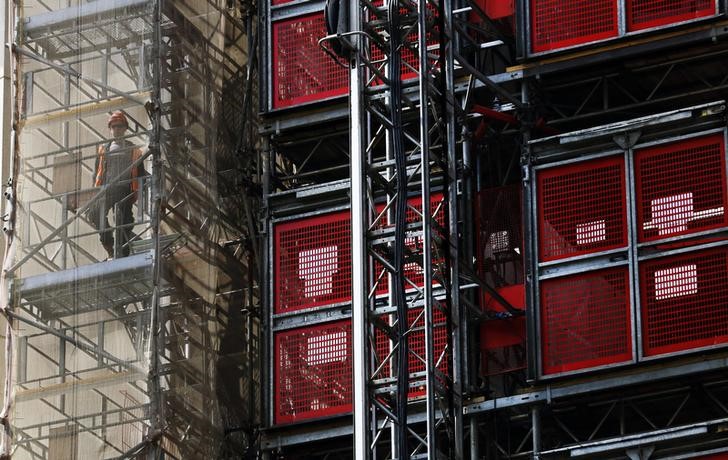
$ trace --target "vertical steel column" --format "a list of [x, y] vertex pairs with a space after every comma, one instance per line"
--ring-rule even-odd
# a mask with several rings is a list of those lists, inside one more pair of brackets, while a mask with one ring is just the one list
[[[459, 441], [453, 431], [453, 408], [452, 379], [437, 369], [437, 363], [450, 358], [452, 344], [444, 351], [435, 349], [435, 315], [438, 310], [447, 318], [451, 333], [459, 337], [459, 314], [452, 317], [451, 302], [459, 300], [458, 283], [450, 284], [453, 275], [457, 278], [457, 256], [448, 273], [435, 258], [449, 258], [459, 248], [446, 242], [441, 246], [447, 254], [436, 252], [434, 232], [441, 227], [433, 218], [430, 165], [435, 162], [448, 173], [446, 200], [457, 197], [454, 105], [443, 93], [454, 92], [454, 62], [449, 43], [434, 27], [446, 17], [442, 4], [425, 0], [388, 1], [383, 9], [363, 0], [350, 16], [354, 47], [350, 79], [352, 252], [355, 458], [377, 457], [376, 448], [390, 431], [392, 443], [391, 455], [397, 458], [443, 458], [455, 456], [450, 442], [459, 446], [457, 457], [462, 457], [462, 427]], [[416, 416], [408, 394], [411, 382], [425, 378], [425, 409]], [[424, 353], [414, 354], [407, 341], [420, 332], [424, 338]], [[457, 232], [457, 209], [451, 211], [455, 203], [443, 203], [451, 220], [444, 226]], [[428, 52], [428, 39], [442, 40], [445, 45], [437, 57]], [[384, 339], [392, 343], [387, 356], [377, 356], [375, 348]], [[439, 281], [447, 291], [446, 301], [435, 299], [434, 288]], [[419, 79], [404, 81], [401, 69], [412, 66]], [[378, 62], [372, 62], [369, 46], [377, 47], [384, 58]], [[421, 363], [424, 373], [415, 375], [409, 369], [409, 361]], [[415, 263], [423, 281], [415, 281], [408, 270]], [[403, 50], [411, 50], [417, 62], [404, 61]], [[449, 71], [443, 66], [443, 54], [451, 54]], [[449, 371], [460, 370], [458, 350], [458, 364], [447, 363]], [[386, 295], [380, 280], [390, 278]], [[377, 163], [385, 152], [392, 152], [384, 163]], [[407, 248], [407, 241], [417, 240], [416, 249]], [[375, 259], [383, 272], [374, 273]], [[448, 160], [453, 160], [453, 168], [446, 167]], [[368, 22], [367, 17], [376, 17], [376, 21]], [[409, 39], [416, 32], [417, 40]]]
[[0, 182], [5, 199], [0, 202], [0, 214], [5, 217], [2, 227], [5, 242], [2, 246], [2, 268], [0, 272], [0, 312], [2, 316], [0, 327], [4, 324], [4, 374], [2, 407], [0, 409], [0, 419], [3, 427], [0, 433], [0, 456], [9, 458], [12, 451], [12, 436], [10, 420], [12, 403], [13, 365], [13, 354], [15, 334], [9, 312], [12, 308], [10, 296], [10, 279], [8, 271], [13, 262], [12, 248], [14, 241], [15, 203], [18, 165], [15, 159], [17, 144], [17, 134], [14, 128], [14, 121], [19, 115], [19, 102], [15, 96], [17, 89], [16, 55], [12, 52], [12, 47], [6, 45], [14, 42], [15, 34], [16, 2], [5, 1], [0, 14], [0, 37], [3, 41], [0, 75], [0, 100], [3, 104], [0, 113], [0, 144], [1, 153], [0, 164]]
[[161, 261], [160, 256], [160, 224], [163, 180], [161, 147], [162, 139], [161, 112], [162, 102], [161, 98], [162, 72], [164, 55], [161, 51], [162, 41], [162, 0], [155, 0], [153, 6], [152, 80], [153, 78], [152, 107], [150, 117], [152, 121], [152, 133], [149, 144], [153, 166], [151, 182], [151, 221], [153, 257], [152, 266], [152, 296], [150, 304], [150, 333], [148, 381], [150, 404], [150, 433], [149, 438], [154, 440], [147, 450], [147, 459], [156, 460], [162, 456], [159, 434], [163, 428], [162, 413], [162, 405], [160, 377], [160, 354], [164, 345], [161, 335], [162, 322], [160, 318]]
[[432, 249], [430, 187], [430, 144], [429, 140], [430, 130], [429, 116], [430, 88], [429, 58], [427, 50], [427, 0], [417, 0], [418, 19], [419, 83], [420, 151], [422, 215], [422, 249], [422, 256], [425, 326], [426, 377], [427, 447], [427, 459], [439, 458], [436, 431], [437, 422], [436, 409], [438, 401], [434, 345], [434, 304], [432, 288]]
[[[368, 306], [366, 233], [368, 229], [366, 206], [366, 174], [364, 169], [365, 157], [363, 122], [365, 118], [362, 104], [363, 90], [365, 86], [364, 73], [360, 54], [363, 41], [359, 35], [353, 35], [351, 39], [354, 51], [350, 65], [350, 148], [352, 256], [352, 301], [353, 373], [354, 458], [365, 459], [370, 457], [369, 423], [370, 409], [368, 399], [369, 358], [368, 353], [368, 325], [367, 314]], [[357, 31], [362, 30], [361, 8], [357, 2], [350, 12], [350, 30]]]
[[459, 238], [460, 230], [459, 223], [460, 219], [458, 201], [458, 159], [457, 150], [458, 120], [455, 112], [457, 100], [455, 94], [454, 58], [455, 54], [454, 47], [456, 43], [453, 24], [453, 0], [441, 0], [441, 10], [443, 29], [440, 35], [440, 50], [445, 72], [443, 110], [445, 114], [447, 181], [446, 201], [448, 206], [448, 223], [449, 279], [448, 294], [450, 298], [449, 303], [448, 333], [450, 340], [452, 363], [451, 371], [452, 387], [450, 394], [451, 412], [447, 415], [452, 418], [453, 440], [453, 458], [460, 459], [464, 457], [464, 431], [462, 409], [463, 377], [464, 377], [462, 362], [464, 352], [463, 339], [463, 321], [460, 303], [460, 249]]
[[477, 460], [480, 458], [479, 447], [478, 418], [475, 415], [471, 416], [469, 421], [470, 441], [470, 460]]

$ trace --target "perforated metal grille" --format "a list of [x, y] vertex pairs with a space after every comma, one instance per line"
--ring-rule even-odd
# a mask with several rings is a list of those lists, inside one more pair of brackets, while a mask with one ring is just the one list
[[[422, 382], [426, 377], [423, 373], [426, 367], [422, 359], [426, 359], [425, 336], [424, 327], [425, 321], [424, 314], [421, 309], [413, 309], [408, 312], [408, 321], [412, 331], [408, 336], [409, 355], [408, 360], [408, 369], [411, 376], [410, 381]], [[435, 359], [437, 363], [437, 369], [444, 373], [448, 373], [448, 359], [442, 355], [447, 346], [448, 339], [445, 314], [436, 308], [433, 315], [434, 323], [433, 331]], [[378, 359], [377, 366], [387, 357], [391, 350], [389, 338], [380, 330], [376, 332], [376, 350]], [[392, 377], [392, 363], [396, 361], [396, 355], [385, 364], [378, 378]], [[410, 388], [409, 398], [415, 398], [421, 396], [426, 390], [422, 387]]]
[[480, 277], [491, 286], [515, 285], [523, 282], [523, 261], [521, 248], [523, 243], [521, 217], [521, 196], [519, 184], [484, 190], [478, 193], [475, 208], [475, 216], [477, 228], [478, 256], [478, 269]]
[[629, 361], [632, 357], [628, 271], [626, 267], [591, 272], [543, 281], [541, 285], [541, 319], [542, 365], [544, 375], [590, 368], [597, 366]]
[[274, 284], [275, 314], [349, 301], [351, 297], [351, 232], [350, 213], [345, 211], [288, 222], [276, 225], [274, 229], [275, 248]]
[[274, 423], [285, 423], [345, 413], [351, 411], [352, 378], [351, 343], [351, 322], [347, 320], [275, 333], [275, 406]]
[[638, 235], [639, 241], [648, 241], [725, 226], [728, 222], [726, 218], [726, 182], [725, 147], [723, 134], [717, 134], [643, 149], [636, 152], [635, 167], [637, 190]]
[[539, 253], [541, 262], [626, 246], [627, 240], [624, 163], [621, 156], [584, 162], [572, 165], [552, 168], [538, 172], [539, 244]]
[[530, 0], [531, 41], [532, 52], [539, 52], [558, 49], [617, 36], [618, 32], [617, 1], [613, 0]]
[[272, 79], [273, 107], [280, 108], [308, 102], [317, 101], [347, 93], [348, 89], [348, 70], [340, 66], [319, 47], [318, 40], [326, 35], [323, 14], [313, 14], [291, 19], [279, 21], [272, 24], [273, 42], [272, 59], [273, 75]]
[[714, 0], [627, 0], [627, 24], [628, 30], [639, 30], [674, 23], [690, 20], [715, 14], [715, 9], [716, 5]]
[[644, 355], [649, 356], [728, 342], [728, 249], [721, 248], [710, 251], [703, 251], [644, 262], [640, 264], [643, 340]]
[[[422, 268], [418, 262], [421, 258], [423, 248], [421, 230], [418, 235], [407, 236], [405, 240], [411, 262], [405, 264], [405, 275], [410, 283], [405, 282], [405, 289], [413, 288], [412, 284], [422, 286], [424, 279], [424, 274]], [[446, 220], [446, 211], [443, 194], [435, 193], [430, 196], [430, 209], [434, 220], [444, 229]], [[406, 214], [406, 223], [412, 223], [421, 221], [422, 201], [420, 197], [409, 199]], [[388, 279], [381, 264], [375, 262], [374, 266], [376, 276], [381, 276], [376, 291], [377, 295], [387, 294], [389, 288]], [[443, 255], [434, 251], [431, 253], [433, 258], [432, 265], [434, 271], [443, 266], [445, 261]], [[381, 229], [386, 227], [390, 224], [386, 215], [381, 220]], [[378, 206], [378, 213], [382, 210], [384, 206]]]

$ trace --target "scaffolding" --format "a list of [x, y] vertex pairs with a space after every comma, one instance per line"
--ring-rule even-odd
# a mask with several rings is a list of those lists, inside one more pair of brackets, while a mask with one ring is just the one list
[[[269, 229], [267, 322], [268, 408], [262, 446], [265, 455], [358, 458], [715, 458], [726, 453], [725, 337], [723, 330], [722, 257], [725, 244], [724, 195], [726, 75], [722, 59], [726, 52], [725, 1], [571, 1], [349, 2], [349, 16], [336, 16], [334, 2], [272, 0], [263, 4], [270, 39], [262, 51], [261, 96], [266, 119], [262, 132], [271, 148], [264, 190]], [[349, 66], [349, 104], [344, 104], [341, 70]], [[654, 159], [673, 154], [680, 174]], [[293, 345], [280, 345], [298, 333], [302, 338]], [[701, 186], [699, 192], [688, 189], [687, 181]], [[321, 366], [326, 351], [332, 359]]]
[[728, 391], [725, 378], [728, 337], [727, 109], [728, 0], [521, 0], [416, 0], [384, 1], [262, 0], [257, 4], [216, 0], [104, 0], [50, 3], [27, 1], [6, 15], [3, 93], [3, 158], [5, 251], [0, 296], [8, 333], [2, 453], [22, 458], [431, 458], [711, 458], [728, 453]]
[[[5, 277], [9, 301], [5, 310], [13, 328], [7, 342], [12, 352], [7, 366], [5, 412], [11, 417], [3, 441], [3, 453], [19, 458], [223, 458], [240, 456], [251, 445], [259, 395], [258, 342], [255, 203], [236, 180], [245, 171], [250, 183], [256, 181], [248, 134], [254, 131], [250, 81], [252, 22], [238, 6], [219, 1], [98, 0], [89, 2], [24, 2], [15, 10], [17, 40], [13, 45], [14, 99], [12, 104], [14, 142], [7, 198]], [[121, 136], [107, 129], [108, 114], [119, 111], [126, 116], [128, 127]]]

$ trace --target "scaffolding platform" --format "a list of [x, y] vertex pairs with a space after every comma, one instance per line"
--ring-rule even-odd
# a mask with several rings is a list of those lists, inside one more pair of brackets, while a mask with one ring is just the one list
[[[92, 2], [27, 17], [23, 26], [23, 31], [29, 41], [37, 41], [46, 51], [46, 57], [60, 59], [105, 47], [111, 39], [118, 44], [137, 41], [140, 35], [150, 33], [153, 29], [149, 14], [149, 0], [97, 0]], [[124, 18], [123, 23], [119, 21], [120, 16]]]
[[123, 258], [100, 262], [66, 270], [27, 277], [17, 281], [15, 292], [24, 308], [34, 307], [43, 321], [65, 316], [105, 309], [110, 309], [146, 300], [151, 296], [152, 288], [151, 278], [153, 255], [150, 251]]

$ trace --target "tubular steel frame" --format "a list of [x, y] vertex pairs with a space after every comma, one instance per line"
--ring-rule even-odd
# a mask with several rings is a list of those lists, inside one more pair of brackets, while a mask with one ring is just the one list
[[[24, 178], [47, 196], [26, 203], [26, 211], [41, 236], [37, 244], [24, 246], [11, 267], [7, 249], [4, 275], [15, 278], [11, 293], [16, 309], [7, 311], [9, 318], [39, 331], [18, 340], [17, 401], [38, 401], [54, 414], [53, 420], [24, 427], [14, 426], [15, 436], [22, 438], [14, 444], [33, 458], [48, 458], [48, 429], [77, 423], [77, 432], [91, 433], [122, 458], [142, 456], [156, 459], [172, 449], [183, 455], [202, 455], [209, 431], [204, 422], [206, 416], [167, 390], [184, 380], [198, 379], [200, 398], [208, 398], [202, 377], [188, 369], [176, 368], [174, 361], [194, 347], [208, 366], [212, 358], [206, 323], [212, 319], [208, 306], [189, 293], [181, 280], [162, 269], [162, 260], [182, 248], [179, 237], [162, 236], [160, 227], [165, 218], [184, 216], [175, 230], [187, 231], [194, 241], [209, 223], [193, 229], [197, 204], [186, 191], [184, 174], [164, 164], [181, 149], [165, 126], [180, 113], [190, 114], [189, 122], [206, 133], [195, 148], [206, 145], [211, 156], [217, 153], [210, 148], [219, 120], [188, 105], [174, 106], [169, 77], [182, 72], [205, 87], [205, 100], [212, 98], [214, 81], [196, 72], [210, 54], [223, 60], [224, 78], [245, 77], [245, 68], [229, 58], [183, 17], [172, 2], [135, 0], [108, 2], [100, 0], [78, 7], [46, 11], [27, 20], [13, 47], [15, 60], [24, 59], [29, 70], [24, 79], [23, 99], [14, 108], [15, 123], [35, 132], [55, 146], [50, 152], [22, 156]], [[82, 214], [93, 202], [104, 198], [106, 188], [95, 194], [90, 203], [69, 212], [68, 201], [73, 193], [53, 194], [49, 163], [57, 156], [97, 145], [76, 145], [69, 141], [69, 122], [77, 119], [82, 128], [101, 143], [107, 138], [97, 126], [81, 117], [136, 106], [145, 108], [152, 128], [144, 129], [145, 124], [130, 118], [131, 138], [139, 141], [143, 135], [148, 138], [148, 152], [141, 158], [154, 166], [151, 176], [143, 180], [144, 197], [140, 200], [136, 222], [151, 237], [134, 243], [139, 254], [102, 263], [75, 240], [76, 236], [95, 241], [97, 232], [68, 234], [76, 222], [87, 218]], [[123, 326], [139, 352], [134, 360], [105, 350], [104, 336], [111, 327]], [[99, 413], [78, 416], [64, 399], [70, 388], [85, 388], [101, 400]], [[29, 349], [59, 369], [56, 376], [31, 379], [26, 378]], [[141, 433], [141, 444], [119, 446], [106, 439], [107, 430], [129, 425]], [[96, 17], [109, 17], [139, 46], [119, 49]], [[63, 206], [62, 224], [54, 229], [33, 207], [42, 202]], [[65, 350], [80, 352], [98, 365], [76, 372], [65, 363]], [[215, 230], [220, 240], [237, 241], [245, 232], [224, 218]], [[130, 395], [115, 397], [107, 395], [102, 388], [125, 382], [149, 401], [140, 402]], [[103, 79], [95, 81], [74, 69], [94, 60], [101, 61]], [[226, 19], [232, 34], [242, 30], [241, 22], [212, 0], [208, 5]], [[42, 71], [58, 77], [64, 82], [60, 96], [43, 86]], [[133, 90], [118, 90], [108, 79], [115, 71], [137, 85]], [[198, 446], [171, 447], [170, 439], [185, 430], [184, 436], [198, 439]], [[50, 338], [57, 340], [59, 353], [55, 358], [32, 343]], [[68, 55], [48, 56], [43, 47], [52, 40], [69, 49]], [[140, 372], [142, 335], [149, 341], [149, 370]], [[109, 311], [107, 319], [73, 321], [73, 314]], [[33, 93], [42, 94], [52, 109], [34, 112]], [[48, 272], [30, 277], [20, 272], [32, 263]], [[183, 425], [184, 419], [201, 421], [189, 431]], [[79, 46], [65, 40], [65, 35], [78, 35]], [[61, 138], [55, 139], [51, 126], [61, 126]], [[7, 437], [1, 446], [5, 454], [13, 445]], [[193, 241], [183, 243], [203, 254]], [[91, 174], [81, 161], [80, 174]], [[17, 166], [17, 132], [13, 149]], [[192, 37], [196, 50], [183, 41]], [[143, 29], [142, 33], [132, 29], [132, 22]], [[230, 273], [240, 268], [231, 262]], [[72, 101], [73, 91], [82, 102]], [[167, 423], [177, 416], [176, 426]], [[179, 65], [186, 58], [186, 69]], [[60, 394], [60, 405], [53, 401]]]
[[[430, 45], [430, 64], [446, 69], [434, 79], [448, 88], [441, 94], [440, 87], [409, 81], [392, 82], [383, 62], [396, 61], [381, 36], [392, 18], [387, 9], [362, 2], [352, 14], [349, 41], [357, 52], [352, 56], [350, 106], [353, 261], [353, 301], [354, 351], [354, 375], [355, 383], [353, 425], [309, 426], [298, 432], [277, 431], [263, 442], [269, 451], [310, 441], [340, 438], [345, 445], [353, 434], [354, 458], [403, 457], [402, 446], [409, 443], [415, 456], [427, 448], [431, 456], [450, 455], [454, 458], [536, 458], [542, 454], [563, 455], [634, 448], [619, 443], [625, 441], [657, 445], [657, 452], [682, 455], [675, 446], [662, 447], [654, 440], [675, 438], [689, 442], [695, 450], [725, 451], [719, 439], [701, 440], [698, 433], [704, 426], [710, 431], [725, 426], [723, 409], [709, 419], [690, 414], [690, 422], [678, 423], [689, 395], [683, 391], [662, 413], [669, 413], [669, 423], [661, 423], [660, 411], [648, 414], [645, 408], [658, 394], [647, 389], [659, 387], [672, 394], [687, 375], [695, 377], [697, 386], [711, 388], [709, 399], [725, 406], [719, 374], [726, 366], [725, 353], [708, 356], [702, 361], [652, 359], [641, 364], [645, 368], [607, 369], [592, 380], [572, 374], [524, 383], [522, 395], [487, 394], [483, 389], [458, 387], [458, 366], [466, 366], [463, 339], [451, 339], [451, 385], [443, 392], [428, 390], [427, 401], [452, 398], [452, 408], [435, 414], [411, 401], [406, 406], [407, 423], [396, 416], [404, 409], [395, 396], [404, 389], [392, 379], [385, 382], [375, 377], [385, 361], [397, 364], [396, 351], [383, 358], [372, 349], [377, 330], [392, 336], [393, 351], [404, 343], [389, 316], [398, 314], [393, 295], [384, 303], [373, 289], [382, 272], [373, 274], [374, 261], [384, 261], [396, 268], [392, 253], [377, 249], [395, 247], [395, 229], [383, 233], [377, 223], [386, 216], [376, 204], [387, 203], [389, 225], [398, 201], [393, 142], [402, 126], [413, 162], [406, 169], [429, 187], [443, 183], [448, 210], [462, 203], [453, 188], [463, 171], [453, 171], [455, 154], [446, 150], [457, 144], [473, 91], [500, 98], [504, 111], [514, 111], [522, 125], [520, 133], [510, 126], [496, 134], [524, 141], [521, 150], [524, 165], [563, 162], [569, 155], [561, 152], [537, 158], [530, 155], [527, 140], [540, 134], [535, 125], [537, 111], [550, 108], [548, 125], [569, 130], [665, 110], [676, 104], [686, 107], [695, 95], [700, 102], [720, 99], [726, 87], [725, 75], [710, 68], [711, 57], [723, 55], [727, 28], [714, 17], [681, 27], [669, 38], [650, 33], [632, 46], [606, 51], [599, 49], [558, 59], [524, 63], [522, 67], [495, 74], [485, 72], [442, 40], [439, 49]], [[622, 435], [610, 439], [603, 429], [617, 410], [593, 417], [589, 434], [578, 433], [578, 418], [567, 420], [569, 411], [585, 402], [609, 407], [634, 404], [649, 427], [630, 430], [626, 414], [619, 413], [620, 424], [628, 424]], [[542, 264], [527, 254], [527, 265], [533, 280], [555, 278], [608, 260], [615, 255], [627, 255], [622, 265], [632, 266], [644, 257], [631, 248]], [[300, 113], [274, 114], [266, 133], [318, 124], [329, 115], [344, 116], [340, 108], [330, 108], [320, 114], [304, 109]], [[446, 288], [451, 328], [462, 327], [472, 320], [452, 295], [465, 274], [450, 270]], [[593, 146], [579, 151], [591, 134], [579, 131], [563, 144], [576, 145], [574, 156], [610, 150], [627, 157], [635, 146], [615, 148], [613, 140], [596, 139]], [[688, 44], [701, 46], [713, 38], [718, 44], [708, 53], [692, 50], [677, 57], [665, 51]], [[534, 169], [524, 168], [524, 200], [531, 211], [537, 197], [531, 193]], [[444, 28], [438, 32], [457, 40], [468, 41], [462, 30], [443, 14]], [[429, 141], [433, 175], [424, 176], [425, 162], [415, 153]], [[647, 127], [643, 139], [670, 137], [684, 131], [670, 124], [660, 135]], [[462, 206], [449, 214], [450, 235], [460, 235]], [[450, 57], [471, 81], [445, 77]], [[464, 404], [461, 416], [457, 406], [466, 392], [485, 396], [483, 401]], [[400, 105], [402, 114], [418, 113], [398, 124], [388, 108]], [[674, 88], [689, 78], [697, 87], [685, 95]], [[488, 443], [497, 429], [510, 433], [508, 441]], [[714, 120], [694, 123], [696, 132], [716, 128]], [[455, 249], [450, 268], [460, 268], [463, 249]], [[427, 221], [422, 228], [409, 224], [406, 236], [425, 231]], [[383, 51], [384, 58], [376, 61], [371, 56], [371, 46]], [[415, 126], [432, 135], [425, 140], [413, 134]], [[408, 195], [432, 193], [413, 184]], [[579, 70], [590, 67], [590, 79], [579, 78]], [[525, 238], [534, 239], [533, 224], [527, 224]], [[646, 75], [642, 85], [636, 85], [630, 76]], [[410, 432], [406, 443], [398, 433], [403, 426]], [[529, 305], [537, 305], [538, 293], [530, 292]], [[428, 101], [431, 116], [424, 116], [422, 100]], [[419, 54], [427, 49], [423, 39], [414, 49]], [[614, 70], [588, 66], [616, 63]], [[295, 4], [295, 11], [305, 11], [307, 3]], [[617, 68], [623, 62], [629, 62], [628, 72]], [[525, 2], [517, 2], [523, 20]], [[297, 15], [284, 5], [275, 9]], [[295, 193], [295, 173], [288, 176]], [[564, 448], [554, 447], [552, 440], [561, 440]], [[441, 13], [446, 4], [432, 3]], [[432, 224], [430, 234], [443, 230]], [[628, 182], [627, 194], [633, 194], [633, 186]], [[429, 308], [437, 312], [437, 298]], [[721, 0], [719, 14], [724, 13], [725, 3]], [[398, 84], [405, 90], [396, 98]], [[430, 274], [434, 287], [440, 279]], [[458, 245], [448, 241], [450, 251]], [[630, 276], [631, 293], [635, 280]], [[657, 57], [641, 60], [652, 53]], [[633, 346], [635, 360], [639, 350]], [[722, 235], [719, 229], [709, 234]]]
[[[455, 168], [456, 136], [453, 63], [452, 3], [422, 1], [386, 3], [384, 8], [373, 7], [367, 2], [360, 3], [351, 14], [354, 48], [351, 72], [351, 145], [353, 265], [354, 400], [354, 455], [358, 458], [380, 458], [387, 454], [398, 458], [459, 458], [462, 454], [462, 427], [459, 423], [460, 391], [460, 330], [458, 274], [458, 247], [448, 235], [457, 234], [456, 172]], [[408, 367], [412, 352], [406, 339], [424, 316], [425, 356], [415, 356], [425, 368], [425, 404], [423, 422], [414, 420], [409, 394], [412, 379]], [[441, 228], [435, 222], [431, 202], [433, 179], [438, 170], [446, 174], [445, 207], [448, 213], [448, 229]], [[404, 246], [405, 235], [421, 239], [421, 250], [406, 258], [422, 267], [422, 285], [404, 275], [405, 260], [397, 248]], [[445, 350], [439, 351], [434, 346], [435, 312], [443, 313], [452, 336]], [[378, 333], [388, 337], [391, 349], [387, 356], [378, 356], [373, 348]], [[376, 295], [382, 274], [389, 279], [388, 302], [380, 303]], [[410, 73], [416, 78], [417, 95], [405, 92], [404, 74]], [[412, 192], [421, 202], [421, 210], [412, 209], [407, 199]], [[440, 49], [432, 55], [428, 50], [428, 40], [436, 36]], [[437, 283], [446, 287], [446, 298], [441, 300], [433, 293]], [[416, 217], [406, 225], [403, 214], [409, 207]], [[403, 50], [413, 50], [416, 63], [407, 62]], [[382, 443], [388, 431], [391, 444], [389, 451]], [[384, 58], [375, 62], [372, 53], [375, 48]], [[375, 260], [385, 268], [381, 274], [374, 270]], [[376, 231], [386, 220], [388, 232]], [[386, 197], [384, 210], [375, 204]], [[447, 362], [448, 374], [437, 368]], [[389, 380], [383, 371], [389, 367], [392, 373]], [[412, 34], [418, 38], [416, 43], [408, 42]], [[383, 21], [369, 22], [368, 17], [376, 17]], [[435, 260], [448, 260], [446, 266]]]

